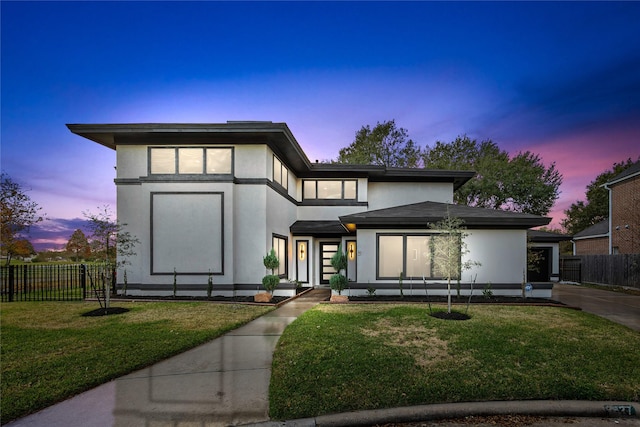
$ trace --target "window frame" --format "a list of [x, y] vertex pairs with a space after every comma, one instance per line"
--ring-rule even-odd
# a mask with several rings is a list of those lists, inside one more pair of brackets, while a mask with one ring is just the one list
[[[219, 176], [234, 176], [234, 170], [235, 148], [232, 146], [198, 146], [186, 145], [184, 146], [151, 146], [147, 147], [147, 162], [148, 176], [161, 177], [173, 177], [177, 176], [188, 177]], [[196, 149], [201, 150], [202, 157], [201, 160], [201, 168], [202, 172], [192, 172], [180, 173], [180, 149]], [[229, 172], [216, 173], [207, 172], [208, 164], [207, 160], [208, 156], [208, 151], [221, 150], [230, 151], [229, 166]], [[173, 150], [174, 172], [170, 173], [164, 172], [154, 173], [152, 167], [153, 157], [153, 150]]]
[[[354, 201], [354, 202], [358, 200], [358, 179], [318, 179], [303, 179], [302, 190], [302, 199], [309, 201], [311, 200], [316, 201]], [[339, 182], [341, 183], [341, 193], [340, 198], [323, 198], [319, 197], [318, 183], [322, 181]], [[345, 184], [348, 182], [353, 182], [355, 185], [355, 193], [353, 198], [345, 198]], [[311, 183], [314, 182], [315, 193], [315, 197], [309, 197], [305, 188], [305, 183]]]
[[[279, 158], [273, 153], [272, 168], [272, 181], [288, 191], [288, 184], [289, 170]], [[279, 169], [278, 174], [279, 178], [276, 180], [276, 169]], [[276, 161], [279, 165], [279, 168], [276, 167]]]
[[[395, 276], [380, 276], [380, 237], [391, 236], [402, 237], [402, 270], [403, 278], [408, 278], [406, 274], [408, 269], [407, 262], [407, 237], [422, 237], [437, 238], [445, 235], [445, 233], [376, 233], [376, 280], [396, 280], [399, 278]], [[431, 262], [429, 267], [430, 273], [428, 280], [443, 280], [446, 278], [442, 276], [436, 276], [437, 269], [434, 264], [434, 251], [431, 242], [429, 245], [430, 258]], [[458, 280], [462, 277], [461, 273], [462, 267], [462, 261], [461, 256], [462, 250], [462, 243], [460, 240], [460, 258], [458, 261], [458, 273], [457, 277], [452, 277], [451, 280]]]
[[[288, 278], [288, 237], [279, 234], [273, 233], [272, 236], [272, 247], [275, 251], [278, 258], [280, 262], [280, 266], [273, 273], [281, 278]], [[278, 241], [282, 241], [284, 245], [284, 257], [281, 257], [280, 250], [280, 242]], [[280, 272], [282, 267], [284, 268], [284, 272]]]

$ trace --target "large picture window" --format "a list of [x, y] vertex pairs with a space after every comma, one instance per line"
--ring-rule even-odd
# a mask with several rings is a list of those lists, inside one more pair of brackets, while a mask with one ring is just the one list
[[233, 148], [229, 147], [221, 148], [183, 147], [153, 147], [149, 149], [149, 168], [150, 174], [167, 174], [192, 175], [215, 174], [232, 174], [232, 168]]
[[303, 180], [303, 198], [309, 200], [355, 200], [357, 197], [357, 180]]
[[446, 264], [443, 257], [450, 257], [454, 265], [449, 265], [453, 272], [452, 279], [457, 279], [460, 275], [460, 241], [456, 239], [456, 244], [453, 248], [450, 256], [448, 251], [444, 251], [448, 236], [437, 234], [377, 234], [377, 279], [398, 279], [401, 273], [404, 278], [442, 279], [446, 276], [445, 269]]
[[272, 246], [278, 258], [279, 262], [279, 267], [273, 273], [281, 277], [286, 277], [288, 273], [287, 270], [287, 238], [283, 236], [273, 234], [273, 239]]

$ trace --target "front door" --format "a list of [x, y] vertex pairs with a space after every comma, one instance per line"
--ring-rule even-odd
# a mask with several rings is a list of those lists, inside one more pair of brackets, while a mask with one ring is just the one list
[[329, 285], [329, 280], [332, 275], [336, 273], [336, 271], [332, 266], [330, 261], [333, 256], [337, 253], [340, 242], [320, 242], [320, 258], [319, 262], [320, 268], [320, 285]]

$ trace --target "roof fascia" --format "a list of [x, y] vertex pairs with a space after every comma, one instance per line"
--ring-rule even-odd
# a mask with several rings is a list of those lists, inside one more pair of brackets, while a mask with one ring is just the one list
[[[234, 139], [228, 143], [266, 143], [283, 162], [300, 178], [315, 178], [362, 177], [374, 182], [446, 182], [454, 184], [454, 191], [475, 176], [475, 172], [410, 168], [389, 168], [378, 165], [363, 165], [311, 163], [288, 127], [286, 123], [279, 123], [254, 121], [246, 122], [230, 121], [226, 123], [141, 123], [119, 124], [66, 124], [67, 128], [73, 133], [88, 139], [115, 151], [117, 145], [139, 144], [155, 138], [169, 141], [179, 136], [183, 138], [188, 134], [192, 140], [216, 135], [222, 140], [226, 135]], [[257, 136], [263, 137], [256, 141]], [[242, 139], [243, 134], [247, 137]]]

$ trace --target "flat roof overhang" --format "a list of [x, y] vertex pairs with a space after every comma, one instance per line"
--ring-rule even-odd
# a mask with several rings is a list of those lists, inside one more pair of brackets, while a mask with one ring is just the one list
[[225, 123], [141, 123], [119, 124], [66, 124], [71, 132], [114, 150], [119, 145], [195, 145], [218, 144], [266, 144], [299, 178], [308, 179], [366, 178], [373, 182], [445, 182], [452, 183], [455, 191], [475, 175], [474, 171], [457, 171], [414, 168], [389, 168], [377, 165], [362, 165], [327, 163], [311, 163], [288, 127], [286, 123], [275, 123], [268, 121], [229, 121]]

